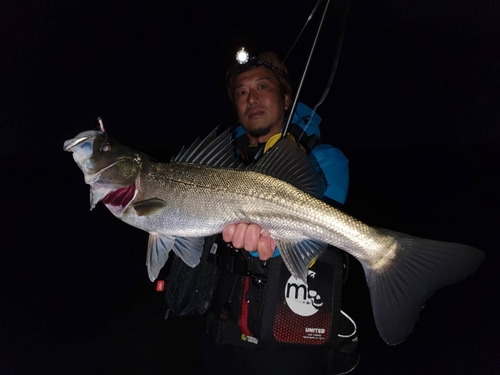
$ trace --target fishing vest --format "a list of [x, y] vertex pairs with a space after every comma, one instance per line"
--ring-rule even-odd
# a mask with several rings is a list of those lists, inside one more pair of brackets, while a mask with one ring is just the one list
[[[203, 315], [206, 319], [206, 330], [217, 343], [235, 345], [251, 348], [298, 348], [337, 347], [339, 340], [338, 335], [341, 316], [342, 285], [347, 275], [347, 254], [331, 246], [317, 260], [308, 271], [307, 284], [291, 276], [281, 257], [277, 256], [265, 262], [243, 250], [236, 249], [223, 241], [221, 235], [206, 237], [200, 264], [194, 268], [189, 267], [179, 258], [174, 255], [169, 274], [165, 281], [165, 297], [168, 308], [166, 316]], [[318, 144], [322, 143], [318, 136], [302, 134], [301, 126], [291, 124], [289, 133], [296, 139], [300, 139], [300, 146], [308, 153]], [[235, 148], [248, 164], [259, 157], [259, 153], [264, 151], [265, 143], [259, 149], [249, 150], [245, 136], [235, 139]]]

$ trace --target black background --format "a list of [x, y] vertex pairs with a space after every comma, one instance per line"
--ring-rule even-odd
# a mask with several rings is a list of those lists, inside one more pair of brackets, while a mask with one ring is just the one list
[[[113, 1], [8, 1], [0, 4], [0, 122], [3, 212], [0, 320], [0, 374], [170, 374], [231, 373], [233, 366], [227, 348], [214, 346], [194, 328], [198, 321], [186, 318], [163, 321], [164, 308], [162, 297], [148, 280], [144, 263], [148, 235], [115, 219], [102, 205], [89, 212], [88, 189], [70, 154], [62, 151], [63, 141], [94, 127], [101, 115], [111, 136], [130, 146], [164, 160], [217, 125], [232, 126], [236, 121], [224, 89], [224, 73], [241, 45], [254, 53], [270, 49], [285, 57], [315, 4], [311, 2], [264, 1], [215, 2]], [[338, 70], [325, 103], [319, 107], [324, 140], [343, 150], [350, 161], [351, 185], [345, 210], [367, 223], [429, 238], [471, 244], [489, 255], [477, 273], [465, 281], [436, 293], [427, 303], [409, 340], [395, 347], [387, 347], [376, 333], [361, 267], [355, 262], [346, 290], [344, 310], [358, 322], [361, 353], [358, 374], [497, 374], [500, 368], [500, 307], [498, 287], [499, 178], [500, 112], [500, 6], [497, 0], [460, 1], [352, 0]], [[300, 98], [311, 107], [321, 98], [334, 61], [344, 3], [331, 3]], [[299, 82], [320, 16], [316, 15], [286, 61], [294, 82]]]

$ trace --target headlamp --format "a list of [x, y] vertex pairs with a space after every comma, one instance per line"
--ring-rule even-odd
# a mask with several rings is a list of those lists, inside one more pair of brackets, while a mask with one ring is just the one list
[[240, 64], [244, 64], [248, 62], [249, 60], [249, 54], [245, 49], [243, 46], [236, 54], [236, 61]]
[[269, 62], [259, 57], [250, 57], [249, 53], [248, 53], [243, 46], [236, 54], [236, 63], [232, 69], [232, 71], [230, 75], [232, 79], [237, 75], [248, 70], [261, 66], [264, 66], [269, 69], [273, 71], [273, 73], [283, 78], [290, 84], [291, 84], [290, 80], [287, 74], [279, 67], [274, 66]]

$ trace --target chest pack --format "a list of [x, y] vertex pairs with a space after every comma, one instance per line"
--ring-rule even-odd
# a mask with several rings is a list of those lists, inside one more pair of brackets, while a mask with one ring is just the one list
[[211, 261], [220, 264], [217, 288], [207, 317], [207, 330], [218, 343], [257, 348], [287, 348], [327, 346], [334, 347], [337, 343], [341, 314], [340, 309], [344, 267], [340, 251], [330, 247], [315, 263], [309, 270], [307, 284], [291, 276], [281, 257], [271, 258], [265, 263], [243, 251], [234, 248], [222, 242]]

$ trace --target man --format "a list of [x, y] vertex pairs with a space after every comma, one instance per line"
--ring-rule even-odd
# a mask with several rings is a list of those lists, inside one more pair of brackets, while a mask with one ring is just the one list
[[[288, 80], [288, 71], [275, 54], [267, 52], [258, 56], [259, 63], [248, 62], [246, 67], [236, 66], [229, 70], [227, 77], [227, 89], [237, 113], [239, 121], [245, 133], [235, 141], [243, 158], [247, 163], [251, 163], [271, 139], [282, 132], [287, 113], [291, 105], [292, 88]], [[353, 358], [338, 358], [336, 363], [328, 363], [328, 357], [322, 348], [311, 351], [283, 349], [279, 350], [265, 349], [258, 351], [235, 347], [243, 372], [250, 374], [272, 372], [279, 370], [291, 373], [325, 374], [334, 372], [343, 373], [353, 370], [357, 363], [357, 355], [353, 354]], [[276, 246], [268, 231], [264, 230], [255, 224], [237, 223], [225, 228], [222, 234], [224, 241], [230, 243], [236, 248], [252, 252], [257, 251], [260, 261], [268, 261], [276, 252]], [[343, 204], [347, 193], [348, 177], [347, 160], [339, 151], [329, 147], [330, 160], [324, 163], [328, 172], [327, 183], [334, 185], [329, 189], [332, 198]], [[353, 329], [347, 323], [347, 331]], [[268, 365], [263, 369], [261, 361]], [[330, 361], [336, 361], [332, 354]], [[301, 131], [297, 138], [301, 136]]]
[[[222, 233], [222, 240], [207, 237], [200, 265], [193, 271], [178, 261], [173, 263], [174, 271], [166, 282], [174, 287], [167, 288], [167, 302], [171, 311], [179, 315], [203, 313], [203, 308], [192, 309], [191, 300], [196, 299], [197, 306], [210, 306], [207, 321], [207, 330], [217, 343], [233, 345], [235, 354], [243, 374], [274, 374], [280, 370], [290, 375], [296, 374], [321, 375], [347, 373], [356, 367], [358, 359], [356, 348], [357, 341], [355, 324], [340, 311], [341, 288], [346, 268], [346, 254], [331, 247], [311, 266], [307, 285], [293, 281], [280, 256], [276, 245], [269, 232], [254, 224], [238, 223], [227, 226]], [[234, 143], [238, 156], [247, 164], [256, 163], [264, 153], [278, 141], [291, 106], [292, 89], [286, 68], [274, 53], [266, 52], [242, 65], [235, 65], [228, 70], [226, 81], [228, 93], [237, 113], [240, 125], [236, 130]], [[300, 103], [289, 131], [299, 147], [309, 154], [312, 166], [321, 177], [325, 186], [325, 199], [344, 204], [348, 186], [348, 162], [343, 153], [319, 140], [318, 116], [310, 118], [311, 110]], [[178, 290], [194, 290], [199, 294], [187, 298]], [[300, 298], [299, 309], [293, 310], [294, 299]], [[186, 278], [192, 272], [198, 272], [197, 276]], [[310, 309], [301, 313], [300, 308]]]

